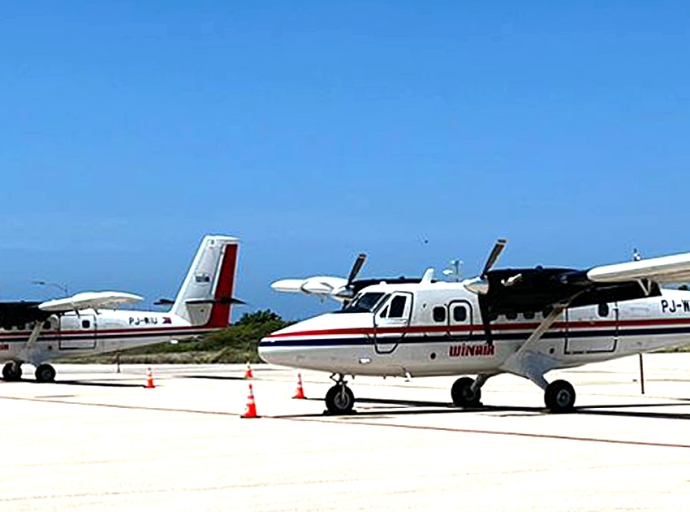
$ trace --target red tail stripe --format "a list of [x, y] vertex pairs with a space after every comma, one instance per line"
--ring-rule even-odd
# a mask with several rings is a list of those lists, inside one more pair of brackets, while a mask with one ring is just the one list
[[[226, 245], [222, 263], [221, 262], [220, 274], [216, 285], [215, 300], [232, 298], [234, 290], [234, 284], [238, 253], [238, 245], [234, 243]], [[229, 302], [225, 303], [217, 302], [213, 304], [212, 310], [207, 327], [223, 328], [227, 327], [230, 315], [231, 305]]]

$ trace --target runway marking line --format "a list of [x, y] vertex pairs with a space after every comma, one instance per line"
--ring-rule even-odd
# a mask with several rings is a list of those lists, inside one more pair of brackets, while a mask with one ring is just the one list
[[[495, 431], [476, 429], [465, 429], [448, 427], [444, 427], [409, 425], [380, 422], [358, 421], [347, 424], [355, 425], [376, 426], [382, 426], [413, 430], [423, 430], [441, 432], [475, 434], [523, 437], [541, 439], [603, 443], [653, 447], [678, 448], [690, 448], [690, 445], [683, 444], [667, 443], [599, 438], [555, 435], [553, 434], [538, 434], [508, 431]], [[323, 419], [289, 418], [283, 417], [273, 419], [283, 419], [291, 421], [309, 421], [336, 424], [343, 424], [343, 422], [338, 422], [331, 420]]]
[[[330, 419], [323, 417], [302, 417], [270, 416], [262, 415], [261, 418], [266, 419], [289, 421], [313, 422], [318, 423], [359, 425], [381, 427], [389, 427], [412, 430], [422, 430], [440, 432], [523, 437], [537, 439], [547, 439], [565, 441], [591, 442], [635, 446], [690, 449], [690, 445], [675, 443], [665, 443], [646, 441], [622, 440], [588, 437], [567, 436], [551, 434], [539, 434], [509, 431], [494, 431], [478, 429], [464, 429], [460, 428], [417, 425], [408, 425], [382, 422], [362, 421], [351, 422], [335, 421], [335, 418], [347, 419], [346, 415]], [[71, 405], [114, 408], [119, 409], [185, 413], [225, 416], [238, 416], [241, 414], [234, 412], [212, 411], [135, 406], [119, 404], [89, 403], [64, 400], [53, 400], [44, 398], [16, 397], [0, 396], [0, 399], [64, 404]]]

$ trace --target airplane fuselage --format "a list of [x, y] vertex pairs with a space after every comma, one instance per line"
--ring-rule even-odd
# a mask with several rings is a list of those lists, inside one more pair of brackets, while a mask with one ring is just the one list
[[[436, 282], [427, 284], [377, 285], [366, 288], [362, 293], [380, 294], [380, 299], [372, 311], [345, 310], [323, 315], [292, 325], [263, 339], [259, 348], [261, 357], [269, 363], [348, 375], [405, 376], [433, 376], [471, 374], [491, 375], [511, 370], [503, 367], [507, 360], [521, 348], [550, 311], [539, 311], [501, 316], [492, 320], [490, 343], [480, 313], [478, 295], [467, 290], [459, 283]], [[662, 296], [566, 309], [533, 347], [547, 366], [546, 370], [570, 367], [690, 343], [690, 291], [662, 290]]]
[[0, 329], [0, 362], [11, 361], [25, 361], [35, 365], [42, 362], [58, 358], [64, 358], [117, 351], [137, 346], [169, 341], [206, 333], [214, 329], [192, 325], [188, 321], [170, 313], [120, 310], [85, 310], [78, 313], [73, 312], [52, 316], [44, 321], [38, 338], [31, 348], [27, 349], [28, 341], [36, 323]]

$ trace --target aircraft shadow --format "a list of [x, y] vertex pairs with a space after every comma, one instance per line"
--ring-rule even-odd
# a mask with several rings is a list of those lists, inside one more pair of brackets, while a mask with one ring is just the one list
[[[84, 386], [103, 387], [130, 388], [141, 388], [146, 386], [142, 383], [113, 382], [92, 381], [74, 380], [58, 380], [54, 382], [54, 384], [63, 385], [73, 385]], [[40, 384], [34, 381], [24, 381], [29, 383]]]
[[[484, 405], [480, 407], [468, 408], [460, 408], [446, 402], [424, 401], [366, 398], [357, 398], [355, 410], [351, 414], [339, 415], [331, 414], [326, 411], [319, 413], [276, 416], [282, 418], [312, 418], [328, 416], [345, 418], [352, 417], [389, 417], [413, 415], [444, 414], [487, 413], [501, 413], [529, 415], [551, 415], [544, 407]], [[638, 418], [690, 420], [690, 413], [656, 412], [633, 410], [627, 409], [654, 408], [661, 408], [681, 406], [687, 406], [686, 403], [667, 403], [659, 403], [611, 404], [576, 407], [570, 414], [598, 416], [612, 416]], [[374, 410], [358, 409], [357, 405], [381, 405]], [[321, 401], [321, 398], [312, 398], [308, 400]]]
[[581, 414], [595, 416], [625, 417], [638, 418], [663, 419], [690, 420], [690, 413], [657, 412], [639, 411], [627, 411], [621, 409], [632, 408], [661, 407], [688, 406], [684, 403], [666, 403], [660, 404], [642, 404], [620, 405], [605, 405], [575, 408], [572, 414]]

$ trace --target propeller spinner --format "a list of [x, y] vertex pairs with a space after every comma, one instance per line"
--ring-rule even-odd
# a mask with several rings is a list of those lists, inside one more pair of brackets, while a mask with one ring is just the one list
[[367, 255], [364, 253], [360, 253], [357, 257], [352, 267], [348, 276], [347, 283], [341, 288], [333, 293], [334, 296], [339, 299], [346, 300], [351, 299], [354, 295], [354, 289], [353, 284], [367, 259]]
[[485, 295], [488, 293], [489, 284], [487, 278], [488, 273], [495, 264], [503, 251], [508, 241], [507, 239], [498, 239], [493, 248], [487, 260], [480, 276], [464, 281], [463, 284], [465, 288], [475, 293]]

